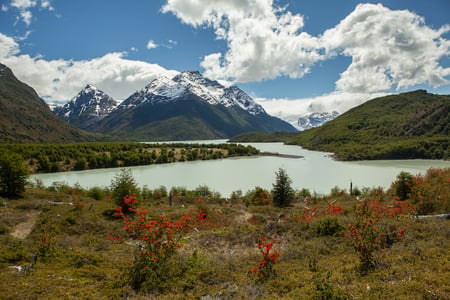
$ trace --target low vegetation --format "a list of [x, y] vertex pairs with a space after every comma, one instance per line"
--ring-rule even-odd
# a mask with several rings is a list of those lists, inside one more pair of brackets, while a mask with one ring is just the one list
[[[0, 223], [0, 288], [3, 299], [58, 298], [73, 298], [146, 299], [156, 297], [163, 299], [229, 299], [233, 298], [256, 299], [447, 299], [450, 294], [449, 255], [450, 242], [449, 220], [430, 216], [450, 212], [450, 169], [431, 169], [425, 174], [413, 176], [401, 173], [388, 191], [378, 188], [353, 188], [351, 193], [336, 187], [327, 195], [312, 195], [307, 188], [291, 193], [288, 175], [280, 170], [277, 174], [271, 192], [258, 187], [249, 192], [236, 191], [226, 198], [202, 185], [193, 191], [180, 187], [149, 189], [138, 189], [120, 202], [114, 199], [113, 189], [129, 187], [134, 188], [132, 179], [126, 170], [118, 174], [111, 186], [87, 189], [58, 183], [46, 188], [38, 182], [29, 185], [20, 199], [1, 198]], [[289, 195], [283, 206], [273, 206], [274, 193]], [[402, 198], [406, 186], [406, 198]]]

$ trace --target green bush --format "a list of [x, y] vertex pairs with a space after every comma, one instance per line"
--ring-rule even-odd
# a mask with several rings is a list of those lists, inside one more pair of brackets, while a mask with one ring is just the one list
[[105, 194], [104, 190], [99, 187], [93, 187], [91, 188], [90, 188], [87, 195], [92, 198], [99, 201], [105, 198]]
[[341, 225], [336, 217], [327, 217], [320, 220], [317, 227], [317, 231], [318, 235], [323, 236], [332, 236], [340, 232], [343, 228], [343, 226]]

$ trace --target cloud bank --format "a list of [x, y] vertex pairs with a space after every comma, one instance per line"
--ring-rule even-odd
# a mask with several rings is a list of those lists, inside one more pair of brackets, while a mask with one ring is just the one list
[[103, 90], [116, 99], [123, 99], [161, 75], [172, 77], [179, 72], [166, 69], [156, 64], [152, 64], [141, 61], [130, 60], [126, 59], [126, 53], [121, 52], [109, 53], [103, 56], [89, 60], [46, 60], [41, 57], [32, 57], [28, 55], [20, 55], [19, 46], [14, 39], [0, 33], [0, 62], [10, 67], [18, 78], [37, 89], [39, 95], [49, 102], [56, 100], [67, 100], [76, 95], [85, 84], [91, 83]]

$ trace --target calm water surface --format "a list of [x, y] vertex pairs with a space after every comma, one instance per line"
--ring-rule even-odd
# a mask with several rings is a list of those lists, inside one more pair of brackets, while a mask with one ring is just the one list
[[[388, 188], [399, 172], [406, 171], [413, 174], [424, 173], [431, 167], [450, 167], [450, 161], [418, 160], [396, 160], [341, 162], [332, 160], [328, 153], [305, 150], [298, 146], [291, 146], [280, 143], [249, 143], [262, 151], [304, 156], [301, 158], [288, 158], [269, 156], [244, 157], [205, 161], [185, 162], [176, 163], [133, 167], [129, 167], [139, 186], [147, 185], [151, 189], [164, 185], [169, 189], [176, 186], [194, 189], [200, 185], [206, 185], [223, 196], [228, 197], [233, 191], [240, 190], [244, 192], [259, 186], [270, 190], [275, 181], [276, 173], [280, 167], [284, 169], [292, 180], [294, 189], [308, 188], [312, 192], [327, 194], [335, 186], [348, 189], [351, 181], [354, 187], [379, 187]], [[94, 170], [32, 175], [29, 179], [40, 178], [47, 187], [55, 182], [63, 182], [73, 185], [77, 183], [86, 188], [94, 186], [109, 186], [114, 176], [120, 172], [120, 168]], [[199, 143], [224, 142], [225, 141], [195, 141]]]

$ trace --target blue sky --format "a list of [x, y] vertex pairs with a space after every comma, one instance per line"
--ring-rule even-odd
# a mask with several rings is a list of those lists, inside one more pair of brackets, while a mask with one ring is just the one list
[[339, 1], [241, 0], [120, 0], [116, 1], [106, 0], [0, 0], [0, 61], [10, 67], [20, 79], [32, 86], [48, 102], [69, 100], [87, 83], [92, 83], [117, 99], [123, 99], [158, 76], [172, 76], [184, 70], [198, 70], [208, 77], [237, 85], [258, 101], [270, 113], [289, 120], [310, 112], [336, 110], [341, 112], [376, 96], [422, 88], [434, 93], [450, 94], [450, 0]]

